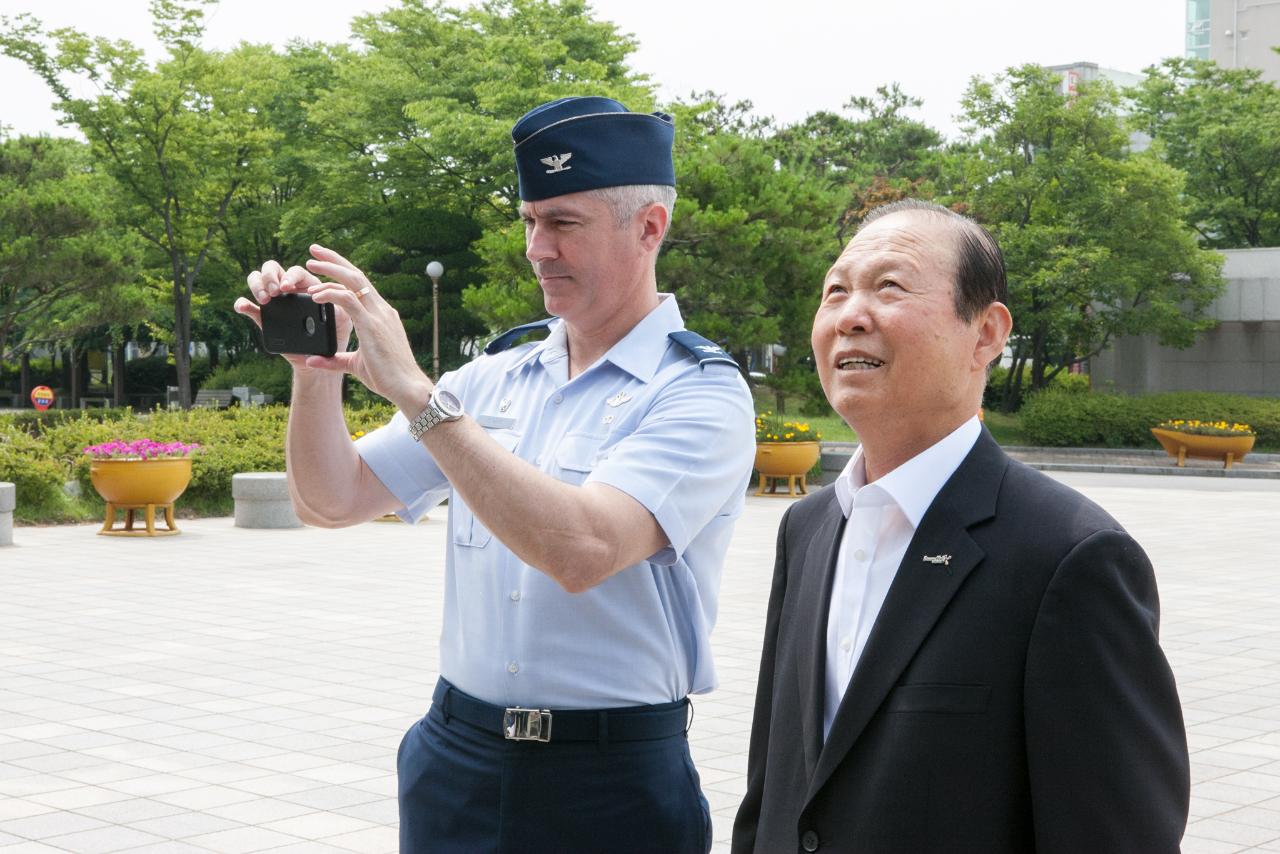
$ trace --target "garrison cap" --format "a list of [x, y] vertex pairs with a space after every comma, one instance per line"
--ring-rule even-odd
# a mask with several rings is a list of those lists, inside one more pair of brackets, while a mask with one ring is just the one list
[[543, 104], [526, 113], [512, 129], [521, 200], [535, 201], [575, 192], [624, 185], [676, 185], [672, 155], [674, 124], [672, 117], [664, 113], [633, 113], [617, 100], [601, 97], [569, 97]]

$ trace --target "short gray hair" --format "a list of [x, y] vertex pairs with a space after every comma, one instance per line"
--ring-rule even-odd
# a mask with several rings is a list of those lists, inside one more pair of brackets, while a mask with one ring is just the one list
[[619, 228], [626, 226], [641, 209], [652, 204], [660, 204], [667, 210], [669, 227], [677, 195], [675, 187], [667, 185], [623, 185], [590, 190], [585, 193], [605, 202], [609, 207]]

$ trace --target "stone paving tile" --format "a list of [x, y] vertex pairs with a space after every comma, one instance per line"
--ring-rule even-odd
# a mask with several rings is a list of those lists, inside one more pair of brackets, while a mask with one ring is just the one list
[[130, 827], [116, 826], [105, 827], [52, 837], [42, 840], [47, 844], [80, 854], [107, 854], [165, 841], [163, 837]]
[[[436, 676], [443, 526], [438, 517], [418, 526], [372, 524], [344, 530], [254, 531], [235, 529], [229, 519], [187, 520], [181, 537], [149, 541], [97, 537], [94, 526], [16, 529], [16, 548], [0, 550], [0, 854], [51, 850], [48, 839], [83, 835], [87, 847], [121, 829], [163, 839], [132, 847], [137, 852], [244, 851], [396, 851], [394, 755], [403, 731], [425, 712]], [[1153, 558], [1162, 596], [1162, 640], [1179, 683], [1193, 754], [1192, 821], [1182, 848], [1189, 853], [1280, 849], [1280, 604], [1272, 532], [1280, 511], [1280, 482], [1147, 476], [1055, 474], [1097, 500], [1128, 528]], [[691, 745], [712, 810], [715, 851], [725, 852], [744, 782], [745, 759], [777, 523], [789, 500], [750, 497], [727, 556], [715, 645], [720, 689], [696, 698]], [[368, 572], [369, 554], [378, 555], [379, 570]]]

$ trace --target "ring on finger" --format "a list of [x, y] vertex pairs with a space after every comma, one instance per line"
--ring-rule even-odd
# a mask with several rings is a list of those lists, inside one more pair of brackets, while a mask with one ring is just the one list
[[364, 296], [373, 291], [372, 285], [367, 285], [355, 293], [357, 298], [362, 300]]

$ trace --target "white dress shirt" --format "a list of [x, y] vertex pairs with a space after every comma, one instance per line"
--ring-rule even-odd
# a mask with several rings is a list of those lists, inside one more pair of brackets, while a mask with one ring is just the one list
[[873, 483], [867, 484], [862, 447], [858, 447], [835, 483], [836, 497], [847, 520], [837, 560], [827, 624], [824, 705], [824, 741], [871, 632], [914, 533], [935, 497], [973, 447], [982, 431], [976, 415], [943, 439]]

